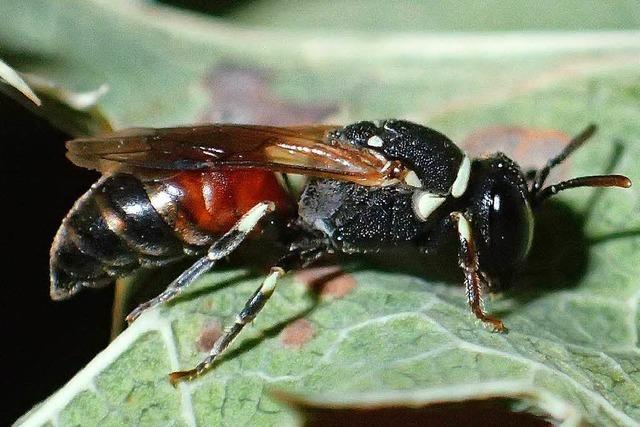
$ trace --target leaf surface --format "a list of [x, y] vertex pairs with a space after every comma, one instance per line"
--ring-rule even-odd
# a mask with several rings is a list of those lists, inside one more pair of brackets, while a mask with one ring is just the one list
[[[157, 425], [278, 424], [295, 422], [295, 415], [268, 392], [281, 389], [322, 406], [339, 400], [361, 405], [377, 401], [425, 405], [435, 402], [504, 397], [570, 424], [586, 421], [598, 425], [636, 425], [640, 418], [640, 355], [638, 349], [640, 286], [640, 194], [637, 190], [578, 190], [564, 194], [540, 213], [534, 252], [516, 288], [486, 302], [490, 311], [500, 315], [510, 330], [506, 335], [485, 330], [468, 311], [453, 260], [427, 259], [414, 255], [344, 261], [352, 285], [317, 301], [299, 279], [285, 278], [263, 312], [211, 372], [196, 381], [172, 389], [166, 373], [194, 366], [203, 356], [212, 325], [227, 325], [260, 281], [259, 277], [246, 278], [242, 270], [215, 271], [203, 278], [179, 302], [147, 312], [65, 386], [18, 421], [26, 425]], [[616, 171], [640, 184], [640, 37], [635, 32], [481, 35], [396, 34], [368, 37], [244, 29], [135, 2], [69, 2], [55, 1], [1, 2], [0, 16], [10, 17], [0, 28], [0, 49], [19, 69], [33, 72], [72, 91], [89, 91], [108, 83], [110, 90], [96, 102], [116, 127], [161, 126], [208, 121], [227, 121], [284, 124], [400, 117], [427, 124], [462, 142], [476, 130], [496, 126], [516, 126], [576, 133], [590, 121], [602, 129], [593, 142], [575, 155], [564, 173], [573, 176]]]
[[26, 99], [39, 106], [41, 102], [37, 95], [33, 91], [20, 75], [20, 74], [10, 67], [9, 65], [2, 61], [0, 61], [0, 83], [8, 86], [20, 92]]

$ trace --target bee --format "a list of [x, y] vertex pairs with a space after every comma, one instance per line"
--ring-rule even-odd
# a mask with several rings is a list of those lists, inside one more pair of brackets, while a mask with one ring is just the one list
[[[169, 374], [172, 383], [201, 376], [266, 304], [282, 275], [315, 262], [328, 253], [362, 253], [391, 251], [406, 244], [426, 253], [436, 249], [452, 237], [457, 241], [459, 265], [463, 273], [467, 300], [473, 315], [498, 332], [506, 329], [501, 320], [486, 313], [482, 305], [483, 289], [492, 289], [510, 281], [531, 248], [536, 209], [549, 197], [574, 187], [631, 187], [631, 180], [621, 175], [584, 176], [545, 186], [549, 172], [589, 139], [596, 129], [592, 124], [570, 142], [566, 148], [539, 170], [523, 171], [518, 164], [500, 152], [485, 158], [470, 158], [446, 136], [430, 128], [403, 120], [387, 120], [378, 122], [364, 121], [344, 126], [319, 125], [292, 127], [224, 124], [156, 129], [146, 128], [130, 129], [98, 137], [76, 139], [67, 143], [68, 157], [74, 164], [102, 172], [102, 177], [75, 203], [56, 234], [50, 254], [51, 297], [55, 300], [68, 298], [83, 288], [102, 286], [142, 268], [155, 268], [189, 256], [200, 257], [159, 295], [137, 307], [126, 319], [131, 323], [145, 310], [171, 300], [268, 223], [277, 225], [284, 252], [203, 361], [192, 369]], [[309, 177], [300, 195], [294, 195], [283, 183], [290, 173]]]

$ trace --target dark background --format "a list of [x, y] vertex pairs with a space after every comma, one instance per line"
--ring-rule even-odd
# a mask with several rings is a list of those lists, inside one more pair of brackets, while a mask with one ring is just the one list
[[0, 185], [2, 189], [2, 205], [5, 215], [2, 224], [3, 262], [3, 291], [1, 317], [5, 332], [3, 349], [2, 378], [5, 393], [0, 414], [0, 425], [9, 425], [36, 403], [41, 401], [66, 382], [96, 354], [108, 344], [113, 288], [84, 293], [68, 301], [54, 303], [49, 297], [48, 257], [50, 245], [61, 220], [77, 198], [97, 179], [97, 174], [74, 166], [65, 158], [64, 142], [68, 137], [8, 97], [0, 94], [0, 148]]
[[[63, 385], [109, 343], [113, 287], [83, 293], [67, 301], [55, 302], [49, 298], [49, 248], [60, 223], [77, 198], [85, 192], [98, 177], [97, 173], [76, 167], [66, 159], [64, 143], [69, 137], [9, 97], [0, 93], [0, 185], [2, 189], [2, 206], [5, 212], [1, 240], [3, 244], [3, 293], [0, 320], [5, 327], [4, 344], [2, 348], [3, 371], [2, 380], [5, 391], [12, 390], [3, 400], [0, 416], [0, 425], [9, 425], [33, 406], [46, 398]], [[230, 10], [232, 1], [210, 1], [175, 0], [176, 5], [220, 16]]]

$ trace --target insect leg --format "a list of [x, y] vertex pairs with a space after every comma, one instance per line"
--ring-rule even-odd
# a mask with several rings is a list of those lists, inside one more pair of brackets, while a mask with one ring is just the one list
[[291, 270], [303, 266], [316, 259], [324, 253], [322, 248], [317, 247], [310, 249], [291, 252], [280, 259], [276, 266], [272, 267], [269, 274], [258, 288], [247, 301], [244, 307], [236, 317], [234, 324], [225, 331], [215, 342], [208, 356], [194, 368], [186, 371], [178, 371], [170, 374], [170, 382], [175, 385], [177, 382], [185, 379], [190, 380], [197, 378], [213, 364], [216, 359], [231, 343], [241, 331], [245, 325], [253, 320], [264, 306], [273, 293], [277, 284], [277, 280]]
[[207, 254], [198, 260], [177, 278], [160, 294], [154, 298], [141, 304], [128, 315], [126, 319], [130, 324], [146, 310], [159, 304], [169, 301], [174, 298], [195, 281], [195, 280], [214, 266], [216, 262], [232, 253], [244, 240], [251, 231], [266, 214], [273, 211], [275, 207], [272, 202], [261, 202], [248, 211], [229, 231], [211, 245]]
[[460, 243], [459, 258], [459, 263], [464, 272], [465, 279], [464, 280], [468, 302], [472, 311], [476, 317], [485, 323], [489, 324], [497, 331], [501, 332], [506, 329], [502, 321], [485, 313], [482, 307], [482, 284], [478, 268], [478, 260], [470, 223], [461, 212], [454, 212], [450, 215], [456, 224]]

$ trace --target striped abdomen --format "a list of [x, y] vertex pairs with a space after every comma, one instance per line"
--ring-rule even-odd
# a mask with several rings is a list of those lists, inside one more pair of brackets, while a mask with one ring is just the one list
[[83, 287], [93, 287], [105, 285], [142, 267], [156, 267], [192, 254], [209, 245], [217, 237], [224, 233], [249, 209], [264, 200], [273, 200], [282, 212], [291, 208], [288, 197], [271, 172], [255, 170], [231, 170], [220, 172], [185, 171], [161, 180], [144, 182], [131, 175], [118, 174], [102, 178], [78, 200], [62, 223], [52, 244], [50, 264], [52, 299], [62, 299], [72, 295]]

